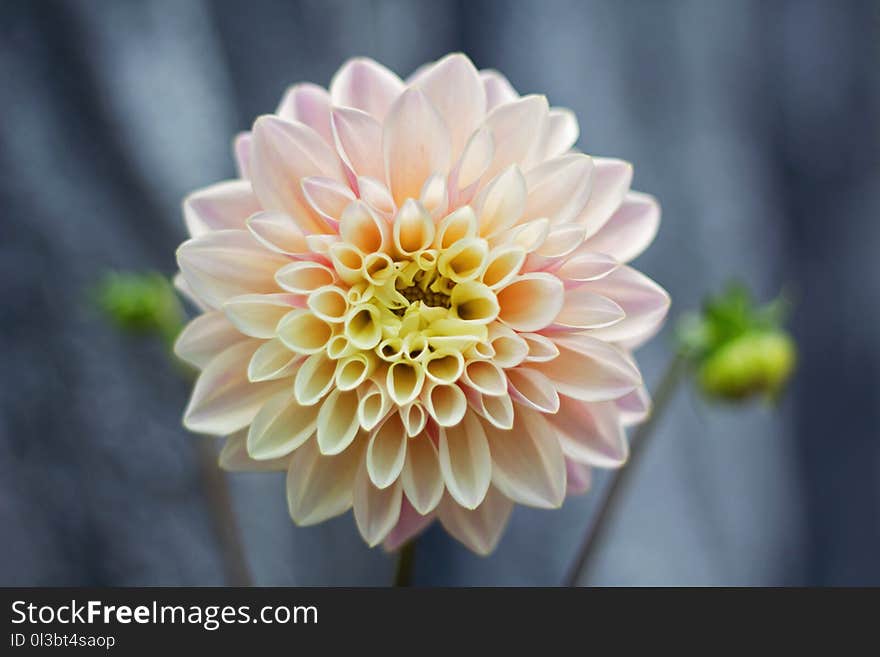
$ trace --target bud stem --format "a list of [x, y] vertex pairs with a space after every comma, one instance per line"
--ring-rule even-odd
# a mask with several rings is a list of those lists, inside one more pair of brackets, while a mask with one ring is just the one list
[[412, 539], [403, 545], [399, 552], [396, 567], [393, 585], [395, 587], [411, 587], [412, 577], [416, 547], [416, 540]]
[[606, 537], [609, 520], [622, 501], [627, 484], [632, 481], [638, 462], [650, 435], [674, 395], [686, 369], [687, 361], [684, 355], [678, 354], [670, 362], [655, 393], [652, 414], [636, 430], [630, 442], [630, 455], [627, 464], [615, 471], [604, 498], [593, 522], [586, 533], [573, 562], [564, 579], [564, 585], [569, 587], [576, 586], [590, 570], [591, 565]]

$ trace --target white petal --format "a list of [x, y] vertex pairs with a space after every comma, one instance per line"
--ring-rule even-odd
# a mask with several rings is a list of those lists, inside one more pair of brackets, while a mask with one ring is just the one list
[[573, 112], [565, 108], [551, 108], [546, 119], [542, 138], [536, 158], [538, 162], [556, 157], [569, 151], [577, 141], [579, 136], [579, 128], [577, 120]]
[[489, 179], [510, 165], [523, 163], [531, 152], [541, 133], [548, 108], [547, 100], [544, 96], [530, 95], [510, 103], [498, 106], [487, 116], [485, 124], [492, 132], [495, 149], [493, 161], [486, 174]]
[[579, 463], [606, 468], [618, 467], [626, 461], [629, 451], [626, 437], [620, 422], [620, 414], [614, 402], [603, 402], [589, 403], [562, 396], [559, 412], [547, 418], [556, 433], [565, 455]]
[[251, 183], [245, 180], [235, 180], [215, 184], [197, 191], [188, 196], [183, 203], [184, 219], [190, 235], [196, 237], [213, 231], [229, 229], [244, 229], [247, 218], [262, 209], [252, 190]]
[[396, 524], [400, 516], [402, 497], [402, 485], [399, 479], [386, 488], [380, 489], [373, 485], [367, 470], [366, 462], [364, 459], [356, 475], [354, 490], [354, 515], [359, 531], [366, 542], [372, 547], [383, 541]]
[[479, 181], [492, 162], [494, 155], [494, 143], [491, 130], [485, 127], [475, 131], [466, 144], [457, 167], [456, 178], [457, 186], [459, 190], [467, 188]]
[[611, 326], [622, 321], [625, 316], [624, 310], [613, 299], [580, 287], [566, 290], [562, 308], [555, 320], [555, 325], [571, 329], [593, 329]]
[[210, 361], [197, 380], [184, 416], [184, 424], [190, 431], [220, 435], [227, 435], [248, 425], [268, 398], [285, 386], [289, 386], [289, 382], [278, 381], [251, 383], [247, 377], [248, 363], [260, 342], [256, 340], [247, 340], [230, 347]]
[[337, 106], [352, 107], [371, 114], [380, 122], [384, 119], [392, 104], [404, 90], [405, 86], [398, 76], [377, 62], [366, 58], [355, 58], [345, 63], [335, 75], [330, 86], [330, 92], [333, 104]]
[[333, 148], [325, 142], [319, 134], [303, 123], [285, 120], [272, 116], [262, 116], [254, 123], [251, 166], [254, 191], [265, 209], [287, 213], [307, 233], [325, 233], [329, 230], [319, 216], [306, 201], [300, 183], [302, 179], [311, 176], [323, 176], [343, 181], [344, 177], [341, 161]]
[[574, 285], [579, 283], [598, 279], [609, 274], [619, 266], [619, 262], [610, 256], [589, 251], [585, 243], [573, 254], [569, 257], [561, 267], [554, 272], [567, 285]]
[[238, 173], [240, 178], [246, 179], [250, 179], [250, 158], [252, 137], [250, 131], [245, 131], [237, 134], [233, 142], [233, 149]]
[[444, 485], [439, 463], [439, 458], [437, 448], [429, 436], [424, 433], [408, 441], [405, 464], [401, 476], [403, 489], [410, 503], [421, 514], [428, 514], [436, 507], [443, 495]]
[[480, 77], [485, 89], [487, 105], [487, 111], [490, 111], [499, 105], [509, 103], [518, 99], [519, 95], [512, 86], [505, 76], [494, 70], [481, 70]]
[[386, 176], [393, 198], [399, 207], [407, 198], [418, 198], [424, 182], [433, 174], [446, 174], [450, 164], [450, 142], [448, 129], [440, 115], [421, 91], [410, 88], [402, 94], [394, 104], [384, 125], [383, 136], [383, 149]]
[[287, 455], [299, 447], [315, 433], [317, 418], [317, 407], [304, 407], [297, 403], [292, 394], [290, 385], [267, 400], [255, 417], [249, 429], [247, 440], [247, 449], [250, 456], [258, 461], [277, 458]]
[[437, 62], [420, 75], [415, 85], [423, 91], [444, 120], [449, 129], [453, 159], [457, 159], [462, 152], [467, 141], [482, 121], [486, 112], [486, 100], [484, 88], [476, 69], [468, 58], [459, 52], [447, 56]]
[[224, 230], [215, 232], [184, 242], [177, 251], [177, 261], [184, 279], [198, 296], [214, 308], [220, 307], [229, 298], [243, 294], [254, 293], [264, 294], [279, 291], [274, 281], [274, 272], [288, 260], [281, 256], [268, 251], [245, 230]]
[[203, 314], [192, 320], [181, 332], [174, 345], [174, 353], [183, 360], [198, 368], [204, 368], [211, 359], [235, 343], [247, 339], [229, 321], [221, 311], [212, 311]]
[[523, 214], [527, 197], [527, 190], [525, 178], [514, 164], [494, 178], [475, 200], [474, 207], [477, 214], [480, 235], [488, 238], [506, 231], [519, 222]]
[[254, 238], [264, 246], [274, 252], [301, 258], [312, 255], [305, 236], [299, 226], [286, 214], [275, 212], [261, 212], [250, 217], [247, 222], [247, 227]]
[[583, 245], [591, 251], [608, 254], [621, 262], [627, 262], [638, 256], [653, 240], [660, 224], [660, 208], [656, 199], [649, 195], [630, 191], [626, 196], [621, 205], [606, 223]]
[[559, 351], [559, 356], [551, 361], [535, 363], [527, 365], [543, 373], [555, 383], [559, 393], [584, 401], [605, 401], [618, 398], [630, 392], [642, 383], [641, 376], [635, 364], [624, 352], [610, 344], [584, 334], [567, 334], [554, 337], [554, 341]]
[[303, 179], [301, 183], [305, 197], [309, 204], [325, 221], [332, 229], [336, 228], [344, 210], [356, 197], [347, 184], [342, 183], [331, 178], [312, 176]]
[[517, 407], [513, 431], [502, 431], [487, 425], [486, 432], [492, 457], [492, 480], [495, 487], [514, 502], [545, 508], [556, 508], [562, 504], [566, 491], [566, 472], [565, 461], [560, 444], [542, 413]]
[[455, 538], [476, 553], [484, 556], [489, 554], [495, 549], [508, 520], [514, 503], [496, 489], [490, 488], [482, 504], [474, 510], [468, 510], [459, 505], [450, 496], [445, 496], [438, 508], [438, 516], [445, 529]]
[[544, 413], [555, 413], [559, 407], [559, 398], [554, 385], [546, 376], [536, 370], [528, 368], [513, 368], [505, 371], [509, 384], [510, 395], [513, 400], [526, 407]]
[[278, 116], [289, 121], [298, 121], [310, 127], [316, 132], [329, 144], [333, 144], [333, 138], [330, 123], [330, 97], [328, 92], [322, 87], [309, 83], [303, 83], [289, 87], [276, 111]]
[[315, 441], [309, 441], [296, 450], [291, 458], [287, 478], [287, 492], [289, 512], [295, 523], [302, 526], [313, 525], [343, 513], [352, 507], [353, 493], [358, 468], [363, 460], [363, 440], [338, 456], [325, 456], [320, 453]]
[[440, 430], [439, 453], [440, 467], [448, 491], [458, 503], [469, 509], [474, 509], [482, 502], [489, 488], [492, 469], [488, 444], [482, 425], [474, 413], [467, 413], [462, 423], [454, 427], [448, 427]]
[[250, 381], [255, 382], [273, 380], [292, 376], [304, 358], [289, 350], [280, 339], [274, 338], [263, 343], [255, 352], [248, 365], [247, 377]]

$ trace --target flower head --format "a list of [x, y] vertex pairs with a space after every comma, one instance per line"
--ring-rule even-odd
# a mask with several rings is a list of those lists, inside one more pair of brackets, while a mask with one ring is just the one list
[[183, 422], [193, 431], [229, 436], [220, 463], [231, 469], [286, 470], [289, 511], [297, 524], [314, 524], [353, 508], [358, 529], [369, 544], [396, 547], [437, 518], [452, 535], [480, 554], [493, 550], [514, 503], [557, 508], [567, 493], [588, 488], [590, 466], [613, 467], [627, 459], [624, 427], [643, 418], [649, 406], [631, 350], [655, 333], [667, 312], [668, 296], [657, 285], [625, 264], [651, 243], [660, 219], [654, 198], [629, 191], [632, 169], [628, 163], [574, 152], [579, 129], [571, 111], [550, 107], [542, 95], [519, 96], [501, 74], [477, 70], [465, 56], [456, 53], [417, 71], [406, 83], [373, 60], [352, 59], [334, 76], [329, 91], [307, 83], [290, 88], [275, 114], [262, 117], [234, 142], [241, 178], [199, 190], [184, 201], [185, 218], [192, 238], [179, 248], [180, 286], [204, 311], [181, 334], [176, 353], [202, 370]]

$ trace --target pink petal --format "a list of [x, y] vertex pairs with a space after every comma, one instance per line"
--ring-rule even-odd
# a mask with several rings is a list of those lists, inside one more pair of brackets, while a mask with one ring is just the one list
[[495, 488], [490, 488], [480, 506], [473, 510], [466, 509], [460, 505], [450, 496], [445, 496], [438, 509], [438, 516], [446, 531], [474, 552], [484, 556], [489, 554], [495, 549], [508, 520], [513, 507], [513, 502]]
[[650, 415], [652, 408], [652, 402], [645, 386], [641, 386], [634, 391], [614, 401], [619, 411], [621, 423], [625, 426], [629, 426], [643, 422]]
[[592, 329], [611, 326], [622, 321], [625, 316], [624, 310], [611, 298], [596, 293], [582, 287], [566, 290], [562, 308], [555, 320], [554, 325], [567, 329]]
[[287, 495], [289, 512], [295, 523], [301, 526], [313, 525], [346, 512], [352, 505], [358, 467], [362, 462], [363, 449], [353, 447], [336, 456], [325, 456], [320, 454], [316, 442], [312, 440], [307, 442], [296, 450], [291, 458], [287, 478]]
[[519, 95], [512, 86], [505, 76], [494, 70], [481, 70], [480, 77], [484, 87], [486, 96], [486, 111], [489, 112], [499, 105], [510, 103], [518, 99]]
[[371, 114], [352, 108], [334, 108], [332, 112], [332, 123], [336, 147], [342, 159], [356, 176], [366, 176], [380, 180], [384, 179], [384, 162], [382, 158], [382, 126]]
[[594, 170], [591, 195], [586, 205], [576, 220], [587, 228], [587, 236], [595, 234], [605, 224], [620, 205], [629, 189], [632, 179], [633, 169], [630, 163], [617, 159], [593, 157]]
[[660, 219], [660, 208], [656, 199], [652, 196], [635, 192], [631, 192], [626, 195], [621, 205], [606, 223], [584, 245], [592, 251], [608, 254], [621, 262], [627, 262], [638, 256], [653, 240], [659, 227]]
[[306, 238], [299, 227], [288, 215], [277, 212], [261, 212], [250, 217], [247, 222], [247, 227], [254, 238], [264, 246], [274, 252], [295, 257], [311, 257], [310, 249], [307, 243]]
[[528, 188], [528, 200], [523, 218], [525, 220], [543, 217], [549, 218], [552, 224], [565, 224], [571, 222], [584, 208], [590, 196], [593, 168], [592, 157], [579, 153], [571, 153], [545, 162], [526, 173], [526, 181]]
[[321, 87], [310, 83], [304, 83], [289, 87], [276, 111], [277, 115], [286, 120], [300, 122], [308, 126], [320, 135], [329, 144], [333, 145], [333, 137], [330, 122], [330, 97], [328, 91]]
[[543, 96], [530, 95], [510, 103], [498, 106], [487, 116], [485, 124], [492, 132], [495, 149], [492, 165], [487, 170], [486, 177], [490, 179], [512, 164], [520, 164], [524, 162], [541, 134], [543, 123], [548, 111], [547, 99]]
[[215, 231], [227, 229], [243, 229], [249, 216], [260, 211], [261, 207], [248, 181], [242, 180], [235, 180], [215, 184], [197, 191], [187, 197], [183, 202], [184, 218], [190, 236], [197, 237]]
[[627, 440], [620, 421], [620, 414], [614, 402], [602, 402], [590, 403], [577, 400], [566, 396], [561, 396], [559, 412], [552, 416], [547, 416], [547, 420], [555, 431], [563, 451], [567, 457], [577, 462], [598, 467], [611, 468], [621, 466], [628, 459], [629, 450]]
[[402, 486], [399, 479], [393, 484], [383, 489], [377, 488], [370, 479], [364, 459], [355, 477], [354, 492], [354, 515], [359, 530], [364, 540], [372, 547], [382, 542], [394, 528], [400, 517], [402, 498]]
[[240, 178], [246, 179], [250, 179], [250, 157], [252, 137], [250, 131], [241, 132], [234, 138], [233, 145], [233, 149], [238, 173]]
[[335, 231], [344, 210], [350, 203], [356, 200], [355, 195], [347, 185], [331, 178], [315, 176], [304, 178], [301, 183], [304, 195], [312, 208], [325, 220], [326, 224]]
[[566, 493], [569, 495], [578, 495], [586, 493], [590, 489], [592, 476], [590, 467], [573, 461], [570, 459], [566, 459], [567, 483], [567, 488]]
[[404, 90], [404, 84], [398, 76], [377, 62], [366, 58], [354, 58], [343, 65], [335, 75], [330, 86], [330, 94], [334, 105], [359, 109], [370, 114], [380, 122], [384, 119], [391, 106]]
[[435, 513], [421, 514], [404, 498], [402, 502], [400, 516], [398, 522], [389, 534], [383, 543], [383, 549], [392, 553], [423, 532], [435, 519]]
[[174, 352], [179, 358], [200, 369], [204, 368], [208, 362], [231, 345], [246, 339], [220, 311], [211, 311], [197, 317], [187, 324], [178, 337], [174, 346]]
[[447, 174], [450, 163], [450, 142], [448, 129], [440, 115], [423, 93], [416, 89], [408, 89], [394, 103], [384, 124], [383, 137], [383, 148], [386, 176], [393, 198], [399, 207], [408, 198], [417, 199], [426, 180], [434, 173]]

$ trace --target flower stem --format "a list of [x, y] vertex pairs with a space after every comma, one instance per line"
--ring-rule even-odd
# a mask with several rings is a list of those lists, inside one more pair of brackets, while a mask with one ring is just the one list
[[393, 586], [396, 587], [410, 587], [412, 584], [412, 577], [416, 547], [416, 540], [410, 540], [400, 549], [396, 567]]
[[564, 585], [570, 587], [575, 586], [590, 569], [591, 564], [607, 535], [608, 522], [624, 497], [623, 493], [632, 479], [640, 458], [652, 432], [672, 398], [679, 383], [683, 380], [687, 359], [679, 353], [668, 365], [654, 396], [653, 411], [647, 420], [637, 428], [630, 442], [630, 454], [628, 462], [625, 466], [615, 471], [600, 508], [592, 524], [588, 530], [578, 550], [577, 555], [565, 577]]
[[216, 534], [220, 544], [227, 586], [250, 587], [252, 582], [240, 536], [238, 524], [233, 511], [232, 500], [225, 472], [218, 467], [217, 457], [212, 438], [197, 439], [198, 458], [200, 474]]

